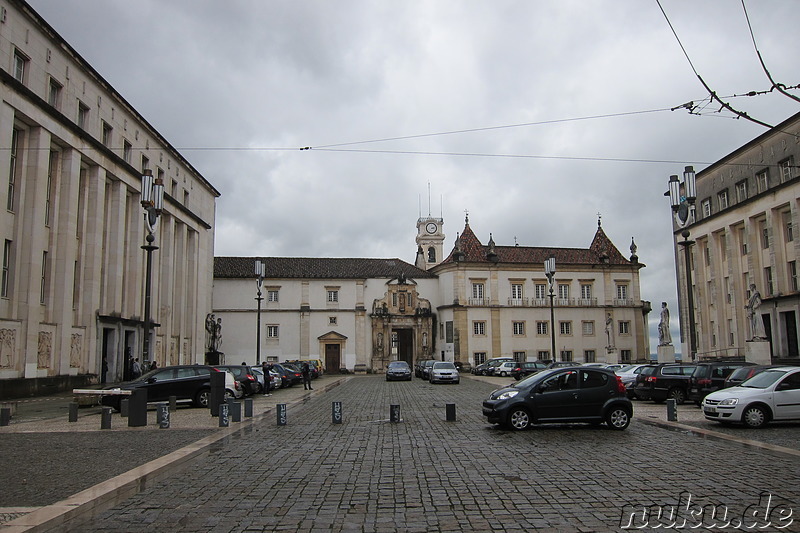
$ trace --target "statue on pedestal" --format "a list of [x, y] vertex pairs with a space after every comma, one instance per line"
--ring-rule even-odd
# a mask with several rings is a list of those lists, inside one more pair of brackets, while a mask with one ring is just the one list
[[767, 340], [763, 326], [763, 320], [759, 313], [759, 309], [761, 305], [762, 301], [759, 291], [756, 288], [756, 284], [750, 284], [751, 295], [745, 308], [750, 323], [751, 333], [751, 340]]
[[672, 342], [669, 323], [670, 317], [667, 302], [662, 302], [661, 320], [658, 326], [659, 346], [670, 345]]

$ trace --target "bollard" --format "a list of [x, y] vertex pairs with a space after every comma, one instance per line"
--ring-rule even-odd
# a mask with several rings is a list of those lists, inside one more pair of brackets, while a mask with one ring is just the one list
[[71, 422], [77, 422], [78, 418], [78, 403], [76, 402], [71, 402], [69, 405], [69, 415], [68, 421]]
[[229, 427], [229, 407], [227, 403], [223, 403], [219, 405], [217, 410], [219, 419], [219, 427]]
[[242, 416], [242, 406], [241, 402], [234, 402], [229, 403], [230, 407], [229, 412], [231, 416], [231, 422], [241, 422]]
[[143, 427], [147, 426], [148, 417], [147, 416], [147, 399], [148, 391], [143, 388], [133, 389], [129, 399], [128, 427]]
[[334, 401], [332, 404], [332, 424], [341, 424], [343, 415], [342, 410], [342, 402], [338, 401]]
[[120, 405], [120, 411], [121, 417], [126, 418], [128, 417], [129, 413], [129, 400], [126, 398], [121, 400]]
[[101, 415], [101, 430], [111, 429], [112, 421], [112, 407], [103, 407]]
[[156, 415], [157, 423], [161, 429], [170, 428], [170, 415], [169, 404], [166, 402], [162, 402], [157, 405], [157, 410]]
[[451, 421], [456, 421], [456, 404], [449, 403], [447, 404], [446, 405], [446, 421], [450, 422]]
[[173, 395], [169, 397], [169, 409], [172, 413], [173, 412], [177, 410], [177, 397]]
[[254, 403], [252, 398], [248, 398], [244, 400], [244, 416], [248, 418], [253, 417], [253, 411], [254, 413], [253, 404]]
[[393, 423], [397, 423], [401, 421], [400, 414], [400, 405], [390, 405], [390, 421]]
[[285, 426], [287, 423], [287, 404], [276, 404], [277, 422], [277, 426]]
[[676, 400], [672, 399], [666, 399], [667, 415], [667, 421], [678, 421], [677, 410], [677, 405]]
[[10, 422], [11, 414], [11, 408], [7, 407], [2, 407], [4, 408], [0, 408], [0, 426], [8, 426]]

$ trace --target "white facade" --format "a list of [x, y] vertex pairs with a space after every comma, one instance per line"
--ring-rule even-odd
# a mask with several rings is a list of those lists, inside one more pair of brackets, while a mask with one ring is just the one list
[[[0, 291], [0, 386], [14, 382], [34, 391], [38, 381], [68, 376], [111, 381], [123, 378], [125, 354], [141, 358], [145, 269], [143, 209], [140, 203], [140, 176], [146, 168], [165, 183], [165, 203], [156, 234], [152, 282], [152, 330], [151, 353], [159, 364], [195, 362], [202, 359], [205, 315], [211, 304], [215, 202], [219, 194], [170, 144], [24, 2], [10, 0], [3, 3], [3, 20], [0, 26], [0, 146], [8, 149], [0, 150], [0, 202], [7, 208], [0, 212], [3, 270]], [[103, 373], [103, 357], [107, 358], [107, 371]]]

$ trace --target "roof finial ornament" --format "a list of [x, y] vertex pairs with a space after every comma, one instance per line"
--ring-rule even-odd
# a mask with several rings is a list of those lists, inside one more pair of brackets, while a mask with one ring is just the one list
[[598, 230], [601, 226], [601, 220], [602, 216], [600, 212], [597, 213], [598, 219]]
[[519, 246], [518, 241], [516, 236], [514, 236], [514, 239], [515, 247], [518, 247]]
[[638, 249], [633, 237], [632, 238], [630, 248], [631, 253], [631, 257], [630, 258], [631, 262], [636, 263], [638, 262], [638, 257], [636, 253]]
[[468, 209], [465, 209], [465, 225], [469, 225], [469, 220], [468, 216], [469, 214]]

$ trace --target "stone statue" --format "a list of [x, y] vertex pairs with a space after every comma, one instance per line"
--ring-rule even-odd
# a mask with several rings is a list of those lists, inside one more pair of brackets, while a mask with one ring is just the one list
[[607, 315], [605, 330], [607, 338], [607, 348], [610, 349], [614, 348], [613, 320], [610, 312]]
[[762, 318], [759, 313], [759, 309], [761, 305], [762, 301], [759, 291], [756, 288], [755, 284], [750, 284], [751, 295], [745, 308], [750, 323], [751, 331], [751, 340], [766, 340], [766, 336], [764, 331]]
[[672, 341], [671, 337], [669, 321], [670, 319], [669, 311], [667, 306], [667, 302], [662, 302], [661, 320], [658, 326], [659, 346], [670, 345]]

